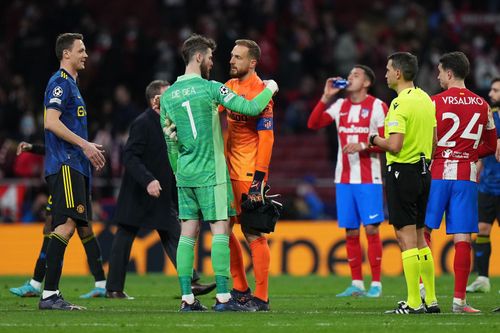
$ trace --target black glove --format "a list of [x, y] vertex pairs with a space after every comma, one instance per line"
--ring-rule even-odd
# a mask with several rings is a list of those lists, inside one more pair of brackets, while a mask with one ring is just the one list
[[265, 188], [264, 184], [265, 172], [259, 171], [256, 170], [254, 176], [253, 180], [248, 193], [248, 197], [247, 200], [249, 200], [257, 204], [263, 205], [264, 203]]

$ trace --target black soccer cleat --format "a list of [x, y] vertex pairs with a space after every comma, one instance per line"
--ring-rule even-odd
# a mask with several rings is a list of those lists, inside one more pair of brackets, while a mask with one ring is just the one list
[[231, 297], [241, 304], [245, 304], [253, 298], [252, 293], [251, 295], [251, 290], [249, 287], [247, 290], [242, 292], [235, 289], [232, 289], [230, 293], [231, 293]]
[[198, 296], [207, 294], [214, 290], [216, 288], [216, 284], [215, 283], [207, 284], [201, 284], [197, 282], [192, 282], [191, 285], [191, 289], [194, 296]]
[[39, 309], [42, 310], [64, 310], [68, 311], [81, 310], [86, 310], [86, 308], [81, 306], [75, 305], [65, 301], [61, 294], [55, 294], [51, 296], [44, 299], [40, 299], [39, 304]]
[[229, 311], [238, 312], [253, 312], [257, 311], [255, 309], [246, 307], [246, 306], [241, 304], [234, 299], [232, 298], [228, 301], [224, 303], [220, 302], [216, 297], [216, 302], [214, 306], [213, 305], [213, 310], [217, 312], [225, 312]]
[[423, 304], [422, 304], [417, 308], [413, 308], [408, 305], [405, 301], [399, 301], [396, 309], [392, 310], [385, 311], [386, 314], [423, 314], [425, 313], [425, 309]]
[[270, 311], [269, 301], [266, 302], [254, 296], [243, 305], [253, 311], [266, 311], [264, 312]]
[[425, 313], [433, 314], [440, 313], [441, 313], [440, 307], [439, 306], [437, 302], [438, 301], [435, 301], [428, 305], [424, 302], [423, 305], [424, 305]]
[[181, 304], [179, 312], [187, 312], [206, 311], [207, 309], [207, 307], [203, 306], [198, 299], [195, 298], [195, 301], [191, 304], [187, 303], [186, 301], [182, 301]]

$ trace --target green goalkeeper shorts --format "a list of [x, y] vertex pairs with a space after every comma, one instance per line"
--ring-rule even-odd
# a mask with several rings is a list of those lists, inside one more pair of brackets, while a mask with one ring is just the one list
[[179, 219], [184, 220], [202, 220], [210, 222], [213, 221], [225, 220], [232, 216], [236, 216], [236, 211], [234, 205], [234, 198], [232, 189], [230, 183], [224, 183], [215, 186], [197, 187], [178, 187], [179, 209]]

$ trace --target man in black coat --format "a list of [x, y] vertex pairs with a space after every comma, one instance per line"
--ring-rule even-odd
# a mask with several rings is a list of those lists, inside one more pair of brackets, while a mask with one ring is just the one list
[[[163, 246], [172, 263], [176, 266], [176, 255], [180, 234], [180, 223], [177, 217], [177, 195], [175, 179], [168, 160], [167, 149], [160, 123], [159, 105], [155, 100], [155, 96], [159, 96], [171, 85], [165, 81], [155, 80], [146, 87], [146, 98], [148, 102], [149, 108], [135, 119], [131, 125], [129, 137], [124, 150], [124, 158], [125, 172], [119, 195], [114, 221], [119, 226], [113, 241], [110, 258], [108, 278], [106, 286], [106, 298], [130, 298], [124, 291], [125, 276], [133, 241], [140, 228], [155, 229], [159, 235]], [[215, 284], [203, 285], [198, 283], [199, 277], [195, 270], [193, 274], [192, 288], [194, 295], [206, 294], [215, 288]]]

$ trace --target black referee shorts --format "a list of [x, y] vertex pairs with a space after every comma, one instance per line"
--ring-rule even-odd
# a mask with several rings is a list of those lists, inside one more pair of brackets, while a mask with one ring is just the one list
[[491, 224], [496, 220], [500, 223], [500, 196], [494, 196], [487, 193], [482, 192], [478, 192], [478, 208], [479, 222]]
[[52, 201], [51, 204], [52, 228], [54, 229], [59, 225], [66, 223], [67, 219], [70, 218], [74, 220], [78, 226], [88, 226], [88, 222], [92, 215], [88, 178], [64, 164], [57, 174], [50, 175], [46, 178]]
[[393, 163], [387, 167], [386, 189], [389, 217], [389, 222], [397, 229], [410, 225], [416, 225], [417, 229], [425, 226], [425, 217], [431, 182], [431, 175], [429, 171], [422, 175], [422, 165], [420, 162], [415, 164], [407, 164]]

